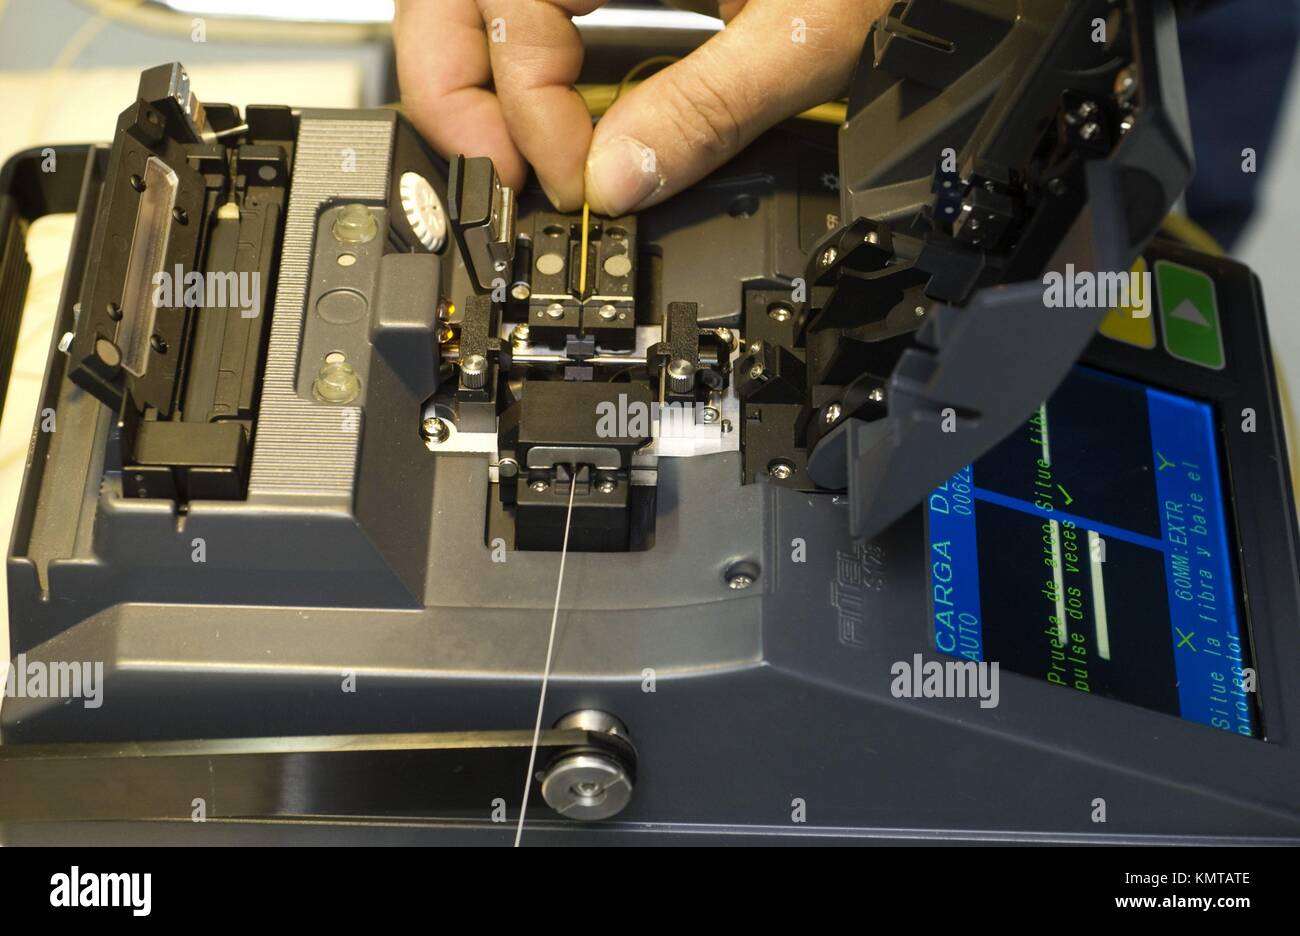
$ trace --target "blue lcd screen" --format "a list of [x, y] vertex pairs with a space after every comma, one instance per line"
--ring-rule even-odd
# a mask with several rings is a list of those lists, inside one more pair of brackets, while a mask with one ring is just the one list
[[1051, 398], [1007, 439], [933, 491], [927, 505], [934, 632], [938, 650], [958, 657], [999, 662], [1000, 666], [1068, 689], [1118, 699], [1247, 736], [1257, 736], [1257, 722], [1245, 681], [1247, 650], [1239, 615], [1212, 411], [1207, 404], [1088, 369], [1076, 368]]

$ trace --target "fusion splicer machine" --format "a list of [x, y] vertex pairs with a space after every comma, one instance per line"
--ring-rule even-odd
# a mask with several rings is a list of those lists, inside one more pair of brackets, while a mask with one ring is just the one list
[[[898, 3], [869, 36], [838, 128], [790, 120], [691, 190], [634, 216], [558, 214], [534, 186], [513, 192], [485, 158], [438, 159], [398, 112], [200, 104], [179, 64], [147, 69], [109, 144], [54, 148], [58, 172], [41, 172], [41, 149], [10, 161], [0, 191], [0, 303], [7, 374], [26, 280], [24, 230], [40, 214], [77, 213], [45, 381], [30, 449], [8, 560], [11, 661], [0, 729], [0, 820], [10, 841], [42, 841], [92, 826], [121, 841], [511, 840], [527, 774], [530, 841], [760, 840], [769, 835], [1148, 841], [1300, 837], [1300, 589], [1287, 453], [1259, 285], [1249, 270], [1158, 234], [1194, 171], [1172, 6], [1166, 0], [914, 0]], [[550, 678], [540, 732], [533, 728], [542, 679]]]

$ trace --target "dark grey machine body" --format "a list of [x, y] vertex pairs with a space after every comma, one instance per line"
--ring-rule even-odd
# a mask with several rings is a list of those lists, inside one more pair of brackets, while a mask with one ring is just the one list
[[[497, 551], [487, 537], [491, 487], [487, 455], [433, 455], [414, 430], [435, 383], [436, 298], [447, 276], [454, 296], [470, 291], [459, 259], [361, 252], [349, 281], [365, 298], [365, 316], [321, 316], [319, 295], [335, 285], [323, 233], [338, 202], [361, 202], [386, 218], [396, 117], [388, 111], [304, 111], [286, 229], [303, 255], [281, 260], [267, 378], [247, 500], [189, 504], [124, 497], [120, 474], [104, 468], [116, 439], [112, 412], [65, 379], [65, 358], [52, 343], [42, 405], [56, 410], [57, 432], [35, 431], [8, 561], [11, 653], [35, 661], [103, 660], [103, 706], [89, 710], [74, 700], [5, 699], [1, 728], [5, 746], [531, 729], [560, 562], [556, 552]], [[1294, 744], [1254, 742], [1146, 709], [1002, 672], [999, 706], [982, 709], [977, 699], [895, 699], [890, 667], [916, 654], [934, 657], [928, 550], [920, 508], [865, 543], [851, 538], [846, 498], [746, 477], [740, 451], [658, 461], [653, 544], [641, 552], [568, 554], [545, 722], [581, 708], [616, 714], [637, 747], [637, 783], [630, 805], [614, 819], [588, 825], [530, 812], [529, 833], [537, 842], [823, 840], [912, 841], [1300, 841], [1300, 757]], [[744, 289], [787, 288], [838, 206], [833, 149], [778, 129], [692, 192], [640, 215], [640, 239], [660, 249], [662, 278], [652, 317], [674, 301], [700, 302], [702, 323], [740, 324]], [[10, 841], [508, 841], [511, 825], [492, 821], [498, 798], [514, 822], [523, 774], [482, 790], [480, 811], [428, 812], [403, 817], [221, 817], [221, 821], [30, 823], [10, 815], [3, 828]], [[356, 349], [365, 395], [344, 408], [313, 401], [304, 362], [331, 345]], [[1257, 649], [1265, 692], [1283, 692], [1277, 665], [1296, 644], [1295, 631], [1270, 631]], [[376, 161], [353, 178], [310, 172], [314, 144], [322, 161], [355, 140]], [[69, 279], [54, 339], [71, 327], [77, 283]], [[726, 572], [740, 564], [758, 571], [750, 588], [729, 588]], [[1268, 728], [1283, 740], [1296, 728], [1280, 716]]]

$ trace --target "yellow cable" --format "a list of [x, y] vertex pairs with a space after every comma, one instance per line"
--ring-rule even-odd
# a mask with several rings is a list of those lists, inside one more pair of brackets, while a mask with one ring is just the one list
[[649, 68], [659, 65], [667, 65], [679, 61], [678, 57], [670, 55], [661, 55], [648, 58], [636, 64], [623, 76], [616, 89], [612, 100], [616, 100], [620, 95], [626, 91], [633, 81]]
[[580, 266], [579, 299], [584, 298], [586, 291], [588, 262], [590, 207], [588, 202], [584, 201], [582, 213], [581, 252]]
[[[593, 117], [601, 117], [610, 109], [615, 101], [630, 88], [640, 84], [634, 77], [651, 64], [665, 64], [677, 60], [671, 56], [660, 56], [638, 63], [619, 83], [601, 83], [579, 84], [575, 87]], [[830, 101], [796, 114], [796, 118], [840, 126], [847, 120], [847, 104], [842, 101]], [[390, 102], [381, 106], [402, 110], [402, 102]]]
[[[576, 89], [582, 97], [593, 117], [599, 117], [607, 112], [620, 95], [620, 87], [624, 90], [637, 85], [641, 82], [631, 81], [625, 87], [621, 84], [579, 84]], [[847, 107], [843, 101], [824, 103], [796, 115], [798, 119], [840, 125], [845, 122]]]
[[1287, 448], [1291, 481], [1293, 493], [1300, 492], [1300, 460], [1297, 456], [1295, 445], [1296, 436], [1294, 414], [1285, 369], [1275, 353], [1273, 359], [1274, 371], [1283, 419], [1284, 442]]
[[841, 125], [847, 120], [847, 103], [840, 101], [834, 101], [822, 104], [805, 111], [798, 115], [798, 118], [813, 121]]
[[1196, 250], [1218, 257], [1224, 257], [1226, 253], [1213, 236], [1189, 217], [1183, 214], [1171, 213], [1165, 217], [1161, 225], [1162, 231]]
[[[599, 85], [586, 87], [605, 89], [599, 93], [599, 109], [593, 106], [584, 93], [584, 99], [592, 116], [598, 117], [604, 114], [631, 84], [633, 80], [647, 69], [656, 65], [667, 65], [679, 60], [676, 56], [662, 55], [648, 58], [634, 65], [623, 77], [617, 85]], [[590, 206], [588, 201], [584, 200], [583, 206], [579, 297], [585, 293], [587, 273]]]

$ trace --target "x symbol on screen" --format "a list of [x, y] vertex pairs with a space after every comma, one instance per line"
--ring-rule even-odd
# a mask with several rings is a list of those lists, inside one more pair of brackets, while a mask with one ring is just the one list
[[1191, 643], [1191, 639], [1195, 636], [1195, 631], [1184, 635], [1180, 628], [1175, 627], [1176, 632], [1180, 638], [1176, 650], [1186, 645], [1196, 653], [1196, 647]]

